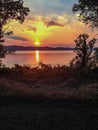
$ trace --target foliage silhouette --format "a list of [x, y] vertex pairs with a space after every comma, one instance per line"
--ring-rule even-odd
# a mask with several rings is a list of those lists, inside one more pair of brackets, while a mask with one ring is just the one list
[[7, 31], [8, 28], [6, 27], [5, 29], [4, 26], [13, 20], [16, 20], [20, 22], [21, 23], [23, 23], [25, 19], [25, 16], [27, 16], [29, 12], [29, 8], [23, 6], [23, 0], [15, 0], [17, 1], [13, 0], [0, 0], [0, 42], [4, 42], [4, 38], [3, 40], [4, 35], [8, 35], [12, 34], [12, 31], [8, 32]]
[[[9, 35], [13, 33], [12, 31], [8, 32], [7, 31], [8, 27], [4, 28], [6, 27], [4, 26], [13, 20], [16, 20], [20, 22], [21, 23], [23, 23], [25, 19], [25, 16], [27, 16], [29, 11], [29, 8], [23, 6], [23, 0], [15, 0], [17, 1], [13, 0], [0, 0], [0, 42], [4, 42], [4, 35]], [[0, 46], [0, 58], [3, 58], [4, 57], [6, 52], [5, 53], [4, 48], [1, 44]]]
[[5, 57], [5, 53], [6, 53], [2, 44], [0, 44], [0, 58], [4, 58]]
[[96, 42], [96, 40], [94, 37], [92, 40], [88, 41], [89, 35], [87, 34], [80, 34], [76, 40], [75, 39], [76, 47], [74, 49], [75, 54], [76, 52], [76, 57], [71, 61], [70, 65], [71, 67], [82, 68], [88, 68], [86, 67], [90, 68], [90, 69], [95, 67], [96, 65], [96, 56], [93, 52], [94, 50], [94, 46]]
[[75, 3], [72, 9], [72, 10], [74, 13], [79, 12], [79, 19], [83, 21], [84, 23], [89, 24], [90, 24], [90, 26], [98, 28], [98, 0], [78, 0], [78, 2], [76, 5]]
[[97, 63], [98, 61], [98, 48], [95, 49], [95, 55]]

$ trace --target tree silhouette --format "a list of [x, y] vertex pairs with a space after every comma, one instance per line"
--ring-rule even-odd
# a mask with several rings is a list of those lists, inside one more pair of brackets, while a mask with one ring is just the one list
[[2, 44], [0, 44], [0, 58], [1, 58], [5, 57], [5, 53], [6, 53]]
[[8, 28], [4, 29], [4, 26], [13, 20], [16, 20], [20, 22], [21, 23], [23, 23], [25, 19], [25, 16], [27, 16], [29, 12], [29, 8], [23, 6], [24, 3], [23, 0], [0, 0], [0, 42], [4, 42], [4, 38], [3, 40], [4, 35], [8, 35], [12, 34], [12, 30], [11, 32], [7, 32], [6, 33], [7, 29]]
[[93, 52], [94, 50], [94, 46], [96, 42], [96, 40], [94, 37], [92, 40], [88, 41], [89, 35], [87, 34], [80, 34], [76, 40], [75, 39], [76, 47], [74, 49], [75, 54], [76, 52], [76, 57], [72, 60], [70, 64], [72, 68], [73, 67], [82, 68], [88, 67], [91, 68], [95, 66], [96, 65], [96, 61], [95, 56]]
[[98, 64], [98, 48], [96, 48], [95, 51], [95, 57]]
[[74, 13], [79, 12], [80, 16], [79, 14], [79, 19], [83, 21], [84, 23], [89, 24], [90, 24], [90, 26], [98, 28], [98, 0], [78, 0], [78, 2], [76, 5], [75, 3], [72, 9]]

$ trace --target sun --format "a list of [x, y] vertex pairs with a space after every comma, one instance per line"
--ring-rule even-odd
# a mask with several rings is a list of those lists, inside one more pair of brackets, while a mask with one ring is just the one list
[[37, 41], [36, 40], [35, 45], [39, 46], [40, 44], [41, 43]]

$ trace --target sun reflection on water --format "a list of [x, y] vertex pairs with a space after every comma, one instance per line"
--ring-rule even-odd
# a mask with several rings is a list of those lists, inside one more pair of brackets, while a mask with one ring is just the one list
[[36, 55], [36, 62], [39, 62], [40, 60], [40, 55], [39, 51], [35, 51]]

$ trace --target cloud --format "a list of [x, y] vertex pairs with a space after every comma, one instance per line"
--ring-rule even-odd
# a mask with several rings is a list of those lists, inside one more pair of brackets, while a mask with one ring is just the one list
[[[68, 18], [64, 16], [55, 15], [45, 16], [37, 15], [39, 16], [29, 17], [29, 19], [27, 21], [31, 24], [35, 24], [35, 26], [37, 22], [38, 23], [42, 21], [44, 24], [45, 26], [46, 24], [46, 27], [56, 26], [63, 27], [67, 24], [68, 20]], [[28, 27], [31, 31], [32, 29], [35, 33], [37, 30], [37, 28], [35, 27], [30, 26]]]
[[10, 39], [22, 41], [28, 41], [28, 39], [18, 36], [9, 36], [11, 37], [7, 37]]
[[29, 26], [27, 30], [30, 31], [34, 31], [36, 33], [37, 32], [37, 28], [35, 27]]
[[49, 21], [45, 23], [47, 27], [53, 26], [57, 26], [64, 27], [63, 25], [53, 20], [52, 20], [50, 21]]

